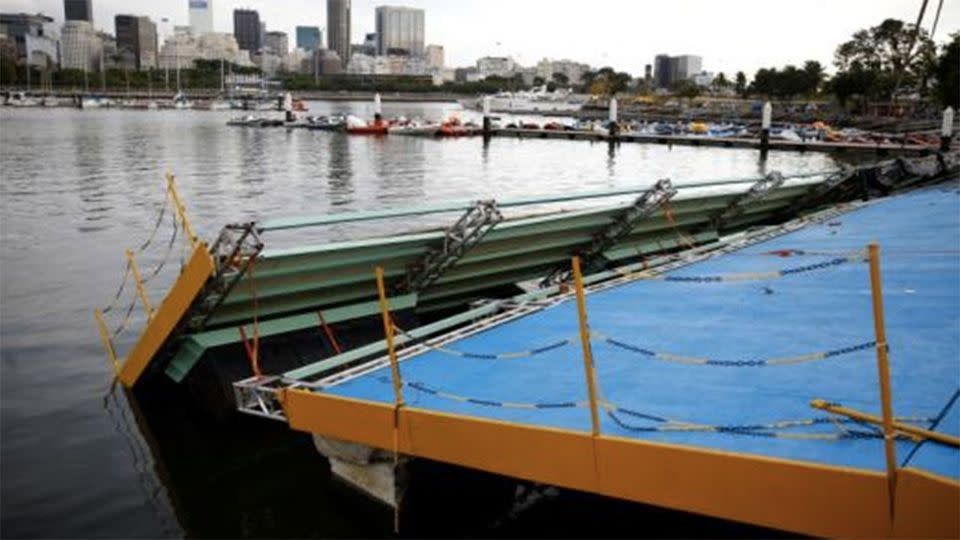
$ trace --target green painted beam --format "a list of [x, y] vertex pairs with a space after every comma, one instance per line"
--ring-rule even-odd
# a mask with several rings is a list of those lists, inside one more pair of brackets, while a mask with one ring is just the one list
[[[181, 341], [180, 348], [166, 369], [166, 374], [176, 382], [181, 382], [184, 378], [209, 349], [235, 343], [240, 343], [242, 339], [237, 326], [188, 335]], [[312, 312], [258, 322], [259, 337], [264, 338], [319, 327], [318, 312]], [[331, 324], [352, 320], [379, 313], [379, 301], [370, 301], [352, 305], [320, 310], [326, 323]], [[415, 307], [417, 300], [417, 294], [408, 294], [390, 298], [391, 308], [399, 310]], [[244, 328], [248, 336], [252, 336], [254, 332], [253, 324], [247, 324]]]
[[[283, 218], [267, 220], [261, 224], [261, 231], [268, 231], [355, 222], [463, 211], [472, 206], [470, 200], [441, 204], [402, 208], [395, 208], [376, 211], [358, 211], [297, 218]], [[619, 189], [574, 193], [561, 195], [498, 201], [498, 206], [502, 208], [548, 204], [636, 194], [648, 190], [651, 185], [645, 185]], [[684, 182], [677, 185], [678, 189], [687, 189], [711, 187], [726, 187], [756, 182], [764, 177], [754, 177]], [[836, 169], [786, 176], [790, 179], [800, 179], [826, 175], [836, 171]]]

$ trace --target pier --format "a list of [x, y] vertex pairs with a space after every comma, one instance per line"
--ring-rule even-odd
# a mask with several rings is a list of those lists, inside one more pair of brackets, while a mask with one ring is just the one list
[[[417, 459], [802, 534], [829, 536], [955, 536], [960, 492], [955, 401], [949, 375], [957, 369], [956, 337], [936, 322], [960, 317], [956, 284], [945, 276], [957, 274], [958, 186], [941, 180], [960, 169], [957, 153], [884, 161], [862, 168], [673, 183], [666, 178], [642, 187], [501, 201], [488, 200], [230, 224], [208, 245], [194, 233], [172, 175], [167, 180], [167, 198], [191, 256], [162, 303], [152, 304], [132, 251], [125, 276], [137, 293], [126, 315], [140, 303], [147, 318], [132, 349], [118, 351], [102, 311], [95, 312], [102, 339], [120, 383], [135, 390], [158, 391], [171, 381], [205, 391], [211, 403], [226, 385], [234, 394], [220, 404], [310, 433], [338, 476], [401, 511]], [[460, 215], [446, 229], [313, 246], [269, 248], [270, 239], [287, 231], [358, 222], [445, 214]], [[551, 203], [620, 200], [574, 211], [541, 211]]]

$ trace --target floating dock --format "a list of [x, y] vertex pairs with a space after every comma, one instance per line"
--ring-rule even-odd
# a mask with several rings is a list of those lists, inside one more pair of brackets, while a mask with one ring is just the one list
[[568, 293], [531, 309], [519, 300], [518, 313], [476, 323], [452, 336], [435, 336], [401, 357], [395, 376], [386, 357], [335, 376], [273, 390], [291, 429], [528, 480], [810, 535], [870, 537], [956, 537], [960, 532], [960, 451], [953, 445], [928, 439], [896, 438], [893, 480], [887, 473], [883, 433], [877, 425], [810, 407], [813, 400], [825, 400], [825, 407], [853, 407], [878, 418], [882, 415], [871, 288], [865, 248], [872, 240], [880, 243], [894, 421], [955, 437], [960, 436], [960, 404], [957, 400], [960, 353], [956, 322], [960, 320], [960, 185], [951, 184], [830, 212], [771, 239], [745, 237], [713, 256], [661, 271], [627, 270], [618, 281], [587, 288], [586, 307], [596, 387], [585, 376], [576, 298]]
[[[948, 153], [837, 170], [689, 182], [676, 186], [666, 179], [633, 188], [502, 201], [477, 201], [230, 224], [208, 245], [193, 231], [171, 175], [155, 229], [137, 251], [127, 251], [127, 269], [113, 302], [95, 313], [103, 342], [121, 384], [144, 391], [164, 391], [164, 384], [185, 383], [202, 400], [283, 422], [314, 435], [336, 472], [398, 507], [396, 465], [407, 459], [426, 458], [491, 473], [807, 534], [875, 536], [948, 532], [946, 504], [958, 501], [956, 451], [933, 439], [953, 440], [956, 421], [947, 386], [955, 385], [957, 294], [957, 195], [955, 184], [865, 203], [859, 201], [890, 195], [957, 174], [960, 156]], [[881, 471], [884, 434], [863, 414], [878, 415], [877, 374], [866, 367], [884, 339], [872, 335], [863, 248], [871, 239], [882, 243], [888, 303], [894, 415], [881, 415], [897, 426], [896, 454], [904, 464]], [[384, 237], [289, 248], [268, 248], [265, 244], [286, 231], [348, 223], [458, 214], [449, 227]], [[152, 303], [147, 281], [162, 271], [179, 237], [191, 253], [160, 303]], [[159, 234], [168, 205], [174, 224], [164, 257], [154, 269], [139, 269], [136, 258]], [[116, 345], [138, 303], [143, 309], [143, 325], [128, 352]], [[596, 361], [594, 384], [583, 385], [592, 353]], [[572, 293], [588, 290], [584, 309], [575, 310]], [[574, 210], [556, 210], [561, 203], [577, 203]]]

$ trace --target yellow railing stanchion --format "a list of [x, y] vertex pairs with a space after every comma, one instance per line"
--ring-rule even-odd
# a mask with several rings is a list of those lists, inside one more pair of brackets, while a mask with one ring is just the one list
[[[955, 447], [960, 447], [960, 437], [953, 436], [946, 433], [938, 432], [894, 420], [892, 425], [895, 432], [904, 434], [918, 441], [927, 439]], [[832, 414], [842, 415], [855, 420], [876, 425], [883, 425], [883, 418], [820, 399], [816, 399], [810, 402], [810, 407], [826, 411]]]
[[879, 245], [875, 242], [871, 242], [868, 247], [870, 271], [871, 291], [872, 297], [878, 371], [879, 376], [886, 461], [889, 491], [891, 517], [894, 511], [894, 499], [897, 470], [895, 450], [895, 435], [893, 425], [893, 414], [892, 410], [888, 350], [885, 328], [882, 292], [882, 286], [879, 262]]
[[572, 259], [572, 267], [575, 284], [580, 333], [587, 384], [592, 426], [592, 436], [600, 435], [600, 428], [597, 401], [596, 377], [590, 341], [590, 333], [587, 318], [584, 290], [579, 256]]
[[391, 319], [384, 281], [384, 272], [383, 268], [378, 266], [375, 270], [380, 305], [391, 368], [391, 372], [395, 399], [395, 403], [398, 407], [403, 405], [402, 385], [395, 348], [393, 323]]
[[109, 335], [109, 331], [103, 317], [101, 310], [99, 308], [94, 310], [95, 317], [103, 344], [112, 363], [115, 374], [118, 375], [120, 370], [120, 366], [115, 349]]
[[143, 305], [149, 321], [153, 316], [154, 311], [147, 295], [142, 278], [135, 260], [135, 255], [129, 248], [126, 253], [134, 279], [138, 295]]
[[166, 173], [167, 187], [168, 194], [174, 204], [174, 208], [179, 218], [188, 239], [192, 247], [196, 249], [199, 240], [186, 214], [185, 208], [176, 189], [174, 176], [170, 172]]

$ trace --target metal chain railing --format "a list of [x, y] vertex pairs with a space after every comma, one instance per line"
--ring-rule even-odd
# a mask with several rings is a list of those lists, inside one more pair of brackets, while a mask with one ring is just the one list
[[497, 353], [479, 353], [456, 350], [432, 343], [428, 340], [416, 337], [401, 328], [394, 323], [393, 326], [394, 330], [407, 338], [409, 342], [443, 354], [464, 358], [495, 360], [500, 360], [530, 358], [577, 342], [576, 336], [554, 342], [535, 348], [520, 351]]
[[720, 360], [701, 357], [695, 357], [656, 351], [612, 338], [594, 330], [591, 334], [591, 338], [618, 348], [651, 358], [663, 361], [689, 365], [699, 365], [729, 367], [759, 367], [791, 365], [827, 359], [871, 349], [876, 346], [876, 342], [872, 341], [834, 349], [784, 357], [775, 357], [766, 359], [746, 360]]

